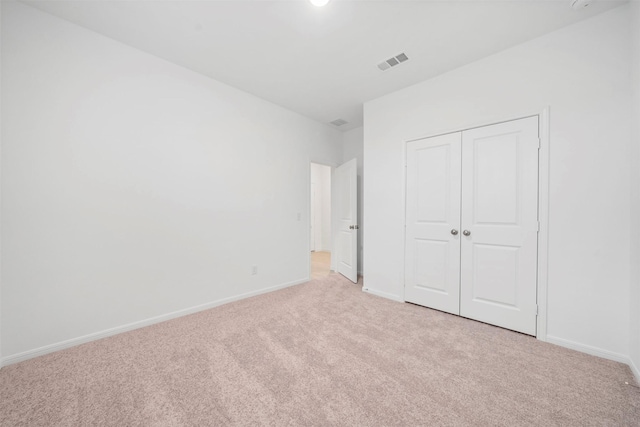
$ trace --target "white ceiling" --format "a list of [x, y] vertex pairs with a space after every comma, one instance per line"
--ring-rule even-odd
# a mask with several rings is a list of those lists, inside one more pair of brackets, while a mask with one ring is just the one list
[[[347, 130], [362, 125], [362, 106], [364, 102], [416, 83], [625, 3], [621, 1], [600, 0], [579, 11], [571, 9], [569, 0], [435, 1], [364, 1], [332, 0], [325, 8], [316, 8], [304, 0], [279, 1], [149, 0], [86, 0], [82, 1], [26, 0], [24, 2], [57, 16], [235, 87], [324, 123], [340, 118], [350, 122], [338, 129]], [[408, 54], [409, 61], [383, 72], [376, 65], [401, 52]]]

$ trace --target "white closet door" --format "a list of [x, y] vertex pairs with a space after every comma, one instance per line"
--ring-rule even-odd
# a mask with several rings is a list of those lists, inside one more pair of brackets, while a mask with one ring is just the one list
[[459, 315], [460, 243], [459, 225], [460, 221], [460, 179], [461, 133], [455, 133], [407, 143], [407, 152], [405, 272], [405, 300], [410, 302]]
[[475, 129], [462, 132], [462, 175], [461, 276], [460, 315], [528, 334], [536, 335], [537, 246], [538, 148], [538, 116]]

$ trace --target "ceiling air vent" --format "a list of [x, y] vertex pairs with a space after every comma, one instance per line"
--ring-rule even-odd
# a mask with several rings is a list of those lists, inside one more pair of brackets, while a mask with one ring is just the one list
[[408, 56], [404, 53], [400, 53], [394, 57], [390, 58], [383, 62], [379, 64], [378, 63], [378, 68], [383, 71], [384, 71], [399, 64], [408, 60]]
[[338, 127], [343, 125], [347, 123], [349, 123], [348, 122], [342, 119], [337, 119], [330, 122], [330, 123]]

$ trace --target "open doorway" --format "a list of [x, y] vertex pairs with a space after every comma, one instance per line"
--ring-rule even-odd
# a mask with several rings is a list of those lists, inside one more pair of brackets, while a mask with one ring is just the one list
[[310, 251], [311, 279], [321, 278], [330, 274], [332, 236], [331, 223], [331, 167], [315, 163], [311, 163], [310, 169]]

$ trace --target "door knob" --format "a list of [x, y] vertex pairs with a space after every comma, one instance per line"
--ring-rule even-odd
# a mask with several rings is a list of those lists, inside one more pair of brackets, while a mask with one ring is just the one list
[[458, 230], [454, 229], [452, 229], [451, 232], [451, 234], [455, 236], [456, 235], [458, 234]]
[[464, 236], [468, 236], [472, 233], [468, 230], [464, 230], [463, 233]]
[[349, 229], [354, 229], [354, 227], [355, 226], [351, 225], [350, 224]]

